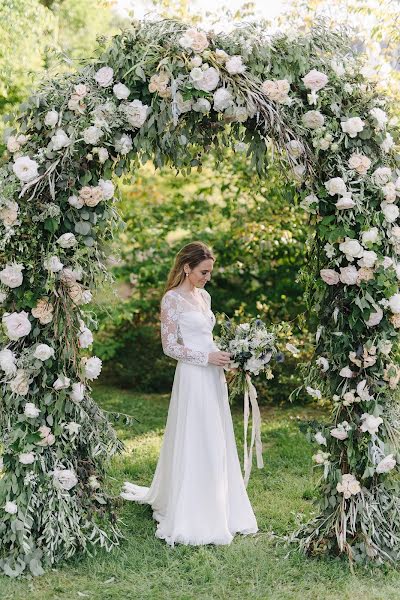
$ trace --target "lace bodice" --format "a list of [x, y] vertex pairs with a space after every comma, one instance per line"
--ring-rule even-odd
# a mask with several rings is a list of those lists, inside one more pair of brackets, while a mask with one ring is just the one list
[[198, 288], [195, 296], [190, 298], [173, 289], [166, 292], [161, 301], [161, 338], [163, 350], [166, 355], [182, 362], [202, 366], [207, 366], [209, 353], [218, 350], [212, 338], [212, 330], [215, 324], [215, 317], [211, 310], [211, 296], [204, 288]]

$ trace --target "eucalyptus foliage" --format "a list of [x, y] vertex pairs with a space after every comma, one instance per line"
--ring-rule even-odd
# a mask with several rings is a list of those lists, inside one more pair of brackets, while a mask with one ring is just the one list
[[333, 427], [319, 432], [316, 439], [328, 450], [316, 461], [325, 465], [320, 491], [322, 513], [296, 536], [308, 552], [346, 553], [350, 557], [380, 561], [399, 557], [399, 494], [394, 474], [398, 459], [398, 432], [393, 397], [399, 374], [392, 361], [397, 337], [399, 305], [396, 256], [400, 251], [395, 226], [399, 182], [395, 179], [393, 143], [380, 99], [351, 52], [345, 36], [317, 25], [311, 33], [300, 37], [277, 34], [269, 38], [261, 26], [242, 26], [229, 35], [205, 34], [176, 21], [135, 23], [77, 72], [45, 81], [28, 101], [6, 143], [9, 153], [0, 170], [1, 262], [4, 268], [0, 272], [3, 328], [1, 425], [3, 445], [3, 473], [0, 483], [0, 532], [1, 566], [7, 575], [20, 575], [28, 566], [33, 574], [81, 550], [100, 544], [111, 550], [121, 537], [103, 481], [106, 460], [122, 448], [106, 416], [92, 400], [90, 382], [100, 374], [101, 360], [82, 354], [94, 341], [88, 325], [96, 323], [92, 314], [81, 307], [91, 302], [91, 291], [108, 276], [106, 262], [109, 244], [121, 220], [115, 205], [113, 180], [151, 158], [157, 167], [168, 165], [188, 174], [212, 148], [241, 145], [259, 177], [267, 174], [267, 147], [273, 146], [287, 176], [296, 178], [302, 203], [314, 222], [309, 263], [304, 273], [309, 307], [317, 312], [319, 324], [313, 361], [303, 372], [308, 393], [334, 401]]

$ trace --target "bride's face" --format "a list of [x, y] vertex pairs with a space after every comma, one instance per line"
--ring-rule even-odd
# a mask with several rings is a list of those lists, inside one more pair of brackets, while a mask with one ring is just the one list
[[204, 260], [191, 270], [189, 277], [192, 284], [196, 287], [203, 287], [211, 278], [211, 274], [213, 269], [214, 261], [211, 259]]

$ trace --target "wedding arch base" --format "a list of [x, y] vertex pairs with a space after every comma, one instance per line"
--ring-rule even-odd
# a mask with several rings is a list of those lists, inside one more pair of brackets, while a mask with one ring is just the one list
[[91, 551], [98, 546], [111, 550], [122, 539], [113, 499], [107, 492], [104, 479], [107, 460], [123, 448], [103, 411], [93, 402], [91, 384], [100, 374], [101, 360], [91, 354], [93, 314], [88, 310], [94, 288], [107, 276], [107, 252], [120, 220], [116, 206], [113, 180], [151, 159], [158, 168], [166, 164], [186, 173], [201, 163], [203, 156], [225, 144], [237, 152], [245, 152], [260, 177], [266, 175], [269, 145], [275, 147], [284, 172], [297, 180], [299, 209], [310, 213], [309, 262], [304, 277], [308, 306], [319, 318], [313, 361], [303, 367], [305, 393], [332, 401], [332, 423], [312, 433], [312, 442], [320, 447], [313, 457], [321, 476], [318, 491], [319, 515], [294, 536], [307, 553], [347, 554], [352, 561], [398, 561], [400, 546], [398, 467], [399, 418], [395, 395], [400, 373], [395, 358], [400, 320], [400, 296], [398, 292], [400, 241], [398, 198], [400, 194], [395, 148], [385, 101], [366, 77], [345, 36], [318, 25], [307, 36], [265, 35], [263, 24], [239, 26], [229, 35], [208, 34], [176, 21], [134, 23], [78, 70], [44, 82], [23, 107], [7, 140], [7, 152], [0, 169], [0, 292], [2, 323], [0, 363], [1, 391], [0, 567], [10, 577], [30, 572], [35, 575], [80, 551]]

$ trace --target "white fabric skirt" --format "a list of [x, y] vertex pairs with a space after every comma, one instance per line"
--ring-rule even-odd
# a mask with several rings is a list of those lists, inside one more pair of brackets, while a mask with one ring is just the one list
[[126, 482], [121, 496], [126, 499], [153, 506], [153, 519], [158, 522], [155, 535], [173, 547], [175, 543], [195, 545], [210, 544], [230, 544], [235, 533], [252, 534], [258, 531], [256, 519], [248, 497], [242, 474], [236, 445], [224, 369], [215, 365], [199, 366], [178, 362], [175, 373], [166, 426], [159, 458], [151, 486], [147, 487]]

